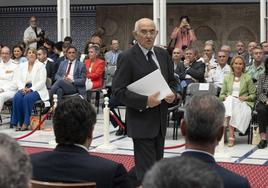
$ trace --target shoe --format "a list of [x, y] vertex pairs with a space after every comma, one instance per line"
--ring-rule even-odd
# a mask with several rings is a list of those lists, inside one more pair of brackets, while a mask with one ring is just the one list
[[21, 131], [27, 131], [29, 126], [25, 124], [23, 124], [21, 128]]
[[258, 149], [263, 149], [267, 147], [267, 140], [261, 140], [258, 145], [257, 144]]
[[116, 132], [115, 134], [116, 136], [120, 136], [124, 134], [124, 129], [120, 127], [119, 128]]
[[21, 127], [20, 126], [16, 126], [15, 131], [21, 131]]
[[46, 107], [41, 111], [41, 115], [45, 115], [46, 114], [50, 111], [51, 107]]
[[229, 137], [228, 142], [228, 147], [233, 147], [235, 144], [235, 138], [231, 137]]

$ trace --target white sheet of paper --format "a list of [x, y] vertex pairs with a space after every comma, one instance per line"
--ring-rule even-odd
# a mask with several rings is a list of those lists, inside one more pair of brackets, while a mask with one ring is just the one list
[[164, 78], [161, 73], [159, 69], [158, 69], [140, 79], [127, 86], [127, 89], [133, 92], [143, 95], [148, 96], [160, 91], [160, 96], [159, 94], [158, 100], [160, 100], [164, 99], [167, 95], [172, 94], [172, 92]]
[[202, 91], [208, 91], [209, 89], [209, 83], [200, 83], [199, 86], [199, 90]]

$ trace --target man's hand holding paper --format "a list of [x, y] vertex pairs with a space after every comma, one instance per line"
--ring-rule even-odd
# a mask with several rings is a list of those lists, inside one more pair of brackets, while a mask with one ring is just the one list
[[[174, 95], [161, 73], [159, 69], [156, 70], [142, 78], [127, 86], [127, 89], [131, 91], [142, 95], [149, 96], [156, 96], [154, 95], [158, 92], [161, 92], [157, 95], [157, 100], [160, 101], [170, 95]], [[170, 101], [170, 99], [166, 99], [169, 101]]]

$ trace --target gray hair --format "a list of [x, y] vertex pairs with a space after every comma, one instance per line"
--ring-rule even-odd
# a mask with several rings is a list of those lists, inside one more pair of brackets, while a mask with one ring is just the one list
[[143, 181], [143, 188], [191, 188], [195, 187], [202, 188], [223, 188], [223, 182], [219, 175], [205, 163], [195, 158], [189, 157], [177, 157], [175, 158], [163, 159], [155, 164], [146, 174]]
[[0, 187], [9, 188], [27, 188], [29, 185], [32, 174], [32, 169], [29, 157], [15, 140], [6, 134], [0, 133], [0, 183]]
[[93, 49], [94, 53], [95, 52], [97, 56], [100, 54], [100, 48], [96, 46], [91, 46], [87, 49], [90, 50], [88, 49]]
[[190, 143], [201, 144], [210, 144], [214, 142], [217, 138], [218, 133], [219, 129], [223, 126], [224, 122], [225, 112], [225, 108], [222, 102], [215, 96], [207, 94], [197, 94], [199, 95], [194, 95], [190, 101], [187, 106], [184, 114], [184, 118], [186, 125], [186, 135]]
[[137, 32], [139, 30], [139, 26], [141, 22], [145, 21], [149, 21], [154, 23], [155, 25], [154, 21], [148, 18], [142, 18], [140, 19], [135, 22], [134, 31], [132, 32]]

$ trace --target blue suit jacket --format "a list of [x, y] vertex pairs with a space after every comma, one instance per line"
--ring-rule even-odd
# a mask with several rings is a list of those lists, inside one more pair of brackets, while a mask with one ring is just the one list
[[123, 165], [100, 157], [90, 155], [86, 150], [78, 146], [70, 145], [57, 145], [54, 151], [47, 151], [33, 154], [30, 156], [33, 168], [33, 179], [41, 181], [64, 182], [96, 182], [97, 188], [126, 188], [130, 187], [130, 185], [126, 170]]
[[214, 158], [207, 154], [199, 152], [191, 151], [187, 151], [181, 154], [182, 157], [193, 157], [199, 159], [204, 162], [206, 163], [216, 171], [222, 178], [224, 183], [224, 187], [227, 188], [249, 188], [250, 186], [250, 185], [247, 179], [233, 172], [222, 167], [217, 164]]
[[[84, 64], [78, 60], [77, 59], [75, 64], [74, 71], [74, 85], [77, 89], [79, 93], [80, 94], [85, 97], [86, 95], [86, 90], [85, 86], [86, 78], [86, 68]], [[60, 64], [57, 72], [55, 76], [55, 80], [57, 81], [58, 80], [63, 79], [67, 69], [68, 65], [68, 60], [65, 60], [60, 63]]]

